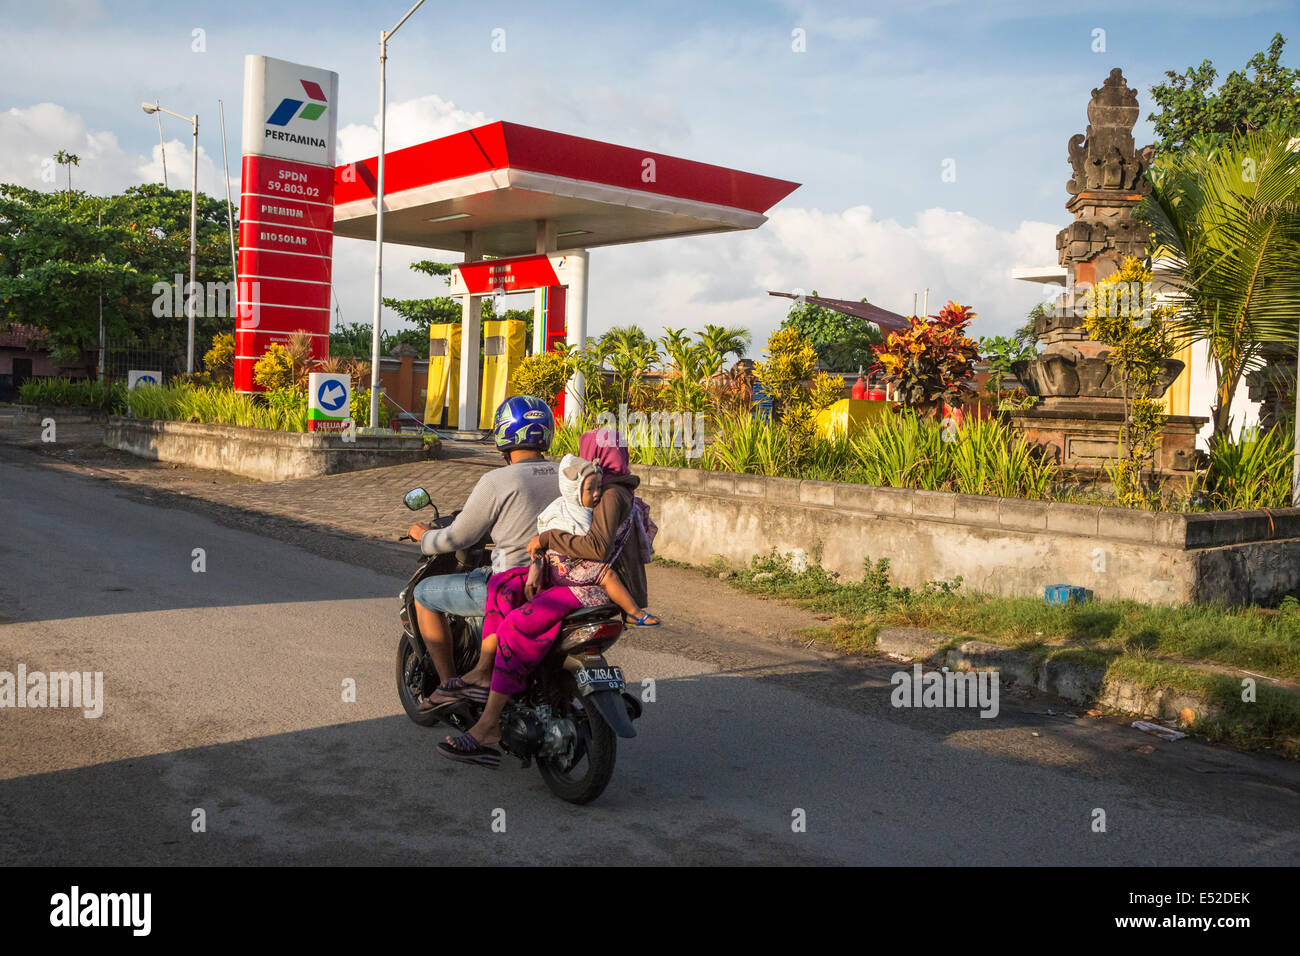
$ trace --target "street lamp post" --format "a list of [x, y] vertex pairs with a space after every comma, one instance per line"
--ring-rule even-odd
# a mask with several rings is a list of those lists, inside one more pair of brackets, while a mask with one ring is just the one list
[[197, 254], [197, 160], [198, 138], [198, 115], [186, 116], [146, 102], [141, 105], [146, 115], [161, 112], [191, 122], [193, 137], [192, 156], [193, 154], [190, 223], [189, 271], [186, 307], [188, 323], [187, 350], [187, 375], [194, 373], [195, 304], [197, 293], [196, 276]]
[[369, 426], [377, 429], [379, 422], [379, 402], [382, 290], [385, 146], [386, 122], [386, 74], [387, 42], [422, 4], [425, 0], [417, 0], [391, 31], [381, 31], [380, 38], [379, 112], [378, 129], [379, 138], [377, 162], [376, 189], [376, 250], [372, 339], [372, 363]]

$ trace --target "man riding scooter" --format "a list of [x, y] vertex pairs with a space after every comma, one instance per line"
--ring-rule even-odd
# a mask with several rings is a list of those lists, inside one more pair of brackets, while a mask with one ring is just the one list
[[489, 535], [494, 545], [491, 569], [481, 568], [466, 573], [432, 576], [418, 583], [414, 595], [419, 632], [438, 673], [440, 685], [434, 693], [419, 698], [419, 708], [426, 712], [463, 699], [485, 701], [489, 687], [468, 684], [456, 673], [446, 613], [472, 617], [484, 615], [489, 574], [527, 565], [530, 559], [525, 546], [536, 532], [537, 516], [559, 495], [558, 464], [544, 460], [554, 433], [554, 418], [545, 400], [530, 396], [513, 396], [501, 404], [495, 414], [493, 432], [496, 447], [506, 461], [506, 467], [494, 469], [480, 479], [454, 522], [444, 529], [431, 529], [427, 524], [413, 523], [408, 533], [420, 542], [421, 552], [434, 555], [468, 548]]

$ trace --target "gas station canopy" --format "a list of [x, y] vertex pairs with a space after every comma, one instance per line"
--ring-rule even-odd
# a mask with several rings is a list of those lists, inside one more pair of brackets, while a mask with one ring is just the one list
[[[765, 212], [796, 189], [799, 184], [665, 155], [505, 122], [498, 122], [385, 154], [384, 238], [393, 243], [464, 252], [466, 232], [474, 232], [484, 255], [500, 257], [537, 253], [537, 222], [554, 223], [555, 251], [584, 249], [654, 239], [752, 229], [766, 222]], [[335, 169], [334, 235], [374, 239], [377, 156]]]

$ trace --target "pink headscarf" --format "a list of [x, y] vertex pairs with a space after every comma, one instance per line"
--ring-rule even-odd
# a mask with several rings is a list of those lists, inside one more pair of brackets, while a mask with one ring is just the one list
[[629, 456], [624, 442], [616, 430], [607, 428], [590, 430], [581, 435], [579, 442], [579, 456], [595, 463], [601, 468], [603, 474], [609, 476], [618, 476], [630, 474]]

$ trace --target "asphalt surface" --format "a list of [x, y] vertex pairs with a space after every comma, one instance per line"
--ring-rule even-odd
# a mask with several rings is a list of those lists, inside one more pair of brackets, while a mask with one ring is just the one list
[[[896, 709], [889, 704], [891, 674], [907, 665], [831, 655], [797, 635], [815, 621], [804, 611], [746, 596], [693, 571], [652, 567], [652, 605], [669, 626], [632, 632], [610, 655], [633, 682], [655, 681], [636, 740], [621, 741], [615, 780], [598, 802], [580, 809], [554, 799], [537, 774], [507, 757], [497, 772], [445, 762], [433, 749], [444, 733], [408, 722], [394, 694], [397, 600], [405, 556], [393, 546], [245, 531], [200, 504], [55, 469], [27, 449], [0, 445], [0, 671], [102, 671], [104, 714], [95, 720], [68, 709], [0, 708], [0, 864], [694, 863], [1247, 865], [1300, 863], [1300, 767], [1272, 757], [1238, 754], [1190, 740], [1167, 744], [1115, 722], [1057, 716], [1072, 709], [1059, 701], [1005, 689], [996, 719], [951, 709]], [[206, 571], [193, 571], [195, 548], [203, 548]], [[1105, 812], [1106, 832], [1093, 831], [1098, 808]], [[206, 832], [194, 832], [195, 810], [203, 810]], [[355, 703], [343, 700], [347, 681], [355, 682]]]

